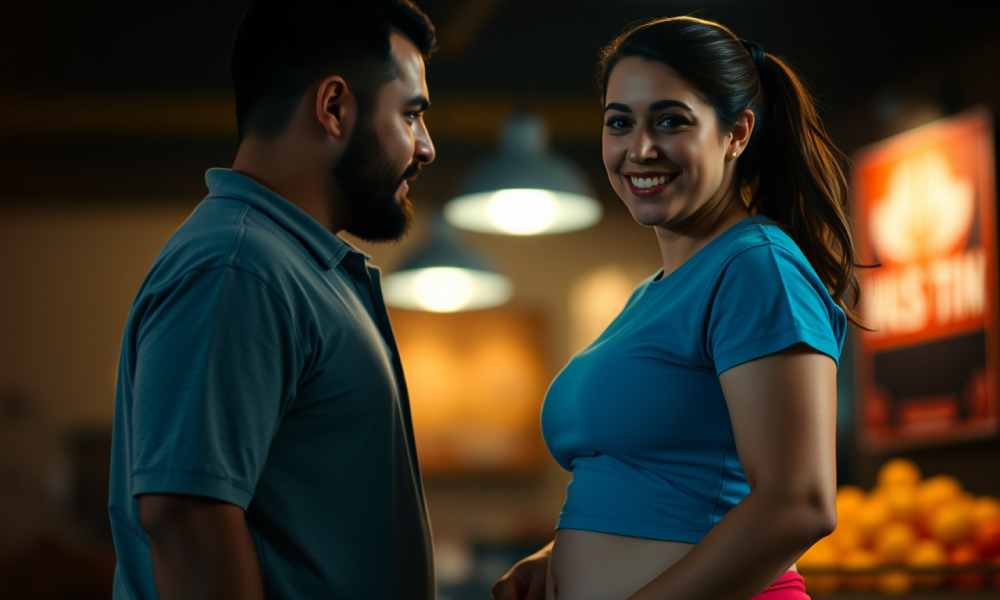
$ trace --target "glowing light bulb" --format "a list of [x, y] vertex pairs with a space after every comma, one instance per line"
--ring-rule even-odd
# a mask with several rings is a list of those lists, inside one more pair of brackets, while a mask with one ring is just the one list
[[556, 200], [551, 192], [538, 189], [508, 189], [495, 192], [491, 196], [488, 207], [489, 218], [498, 229], [506, 233], [518, 235], [532, 235], [546, 230], [555, 222], [559, 208]]
[[418, 305], [426, 310], [436, 312], [453, 312], [461, 310], [471, 303], [474, 293], [474, 281], [463, 269], [448, 267], [436, 267], [422, 270], [414, 279], [412, 285], [413, 294]]

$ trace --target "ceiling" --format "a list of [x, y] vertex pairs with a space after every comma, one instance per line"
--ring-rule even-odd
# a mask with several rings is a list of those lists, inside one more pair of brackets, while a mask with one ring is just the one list
[[[739, 35], [759, 42], [770, 52], [789, 57], [830, 103], [879, 85], [888, 73], [917, 64], [966, 40], [998, 32], [1000, 3], [995, 0], [955, 0], [947, 5], [873, 0], [657, 0], [424, 0], [419, 2], [438, 27], [441, 51], [428, 70], [432, 93], [523, 94], [589, 94], [597, 49], [634, 20], [667, 15], [693, 14], [722, 22]], [[70, 90], [228, 90], [228, 52], [246, 0], [96, 1], [86, 2], [59, 0], [51, 2], [8, 2], [0, 11], [0, 74], [3, 88], [64, 92]]]
[[[978, 41], [1000, 39], [1000, 3], [995, 0], [955, 0], [948, 5], [854, 0], [416, 0], [437, 26], [440, 49], [427, 68], [433, 106], [427, 119], [438, 147], [441, 188], [433, 192], [444, 197], [466, 168], [491, 150], [500, 121], [517, 106], [528, 106], [549, 119], [557, 146], [599, 173], [599, 105], [591, 79], [598, 49], [635, 20], [667, 15], [692, 14], [724, 23], [740, 36], [761, 43], [768, 52], [787, 57], [812, 84], [827, 111], [842, 127], [850, 104], [873, 97], [901, 74], [919, 78], [922, 66]], [[58, 0], [47, 2], [7, 2], [0, 6], [0, 178], [6, 182], [0, 196], [130, 196], [136, 183], [173, 169], [155, 193], [176, 197], [202, 193], [201, 173], [208, 166], [228, 164], [235, 148], [235, 127], [229, 95], [228, 56], [234, 33], [248, 0], [96, 0], [89, 2]], [[996, 56], [987, 56], [982, 77], [996, 79]], [[849, 144], [873, 141], [859, 136]], [[948, 74], [938, 87], [949, 88]], [[66, 176], [50, 177], [53, 168]]]

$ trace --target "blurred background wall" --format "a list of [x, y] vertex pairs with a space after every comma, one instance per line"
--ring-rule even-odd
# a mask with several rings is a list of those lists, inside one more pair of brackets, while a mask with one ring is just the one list
[[[105, 505], [116, 368], [123, 325], [131, 300], [160, 247], [205, 194], [203, 175], [206, 168], [230, 165], [236, 149], [235, 122], [228, 87], [228, 50], [246, 1], [236, 0], [125, 3], [108, 0], [93, 2], [6, 3], [0, 10], [0, 558], [0, 577], [56, 563], [77, 574], [67, 588], [53, 581], [19, 597], [103, 597], [112, 557]], [[545, 377], [550, 377], [602, 327], [601, 314], [579, 316], [587, 289], [629, 289], [659, 268], [658, 250], [653, 233], [636, 224], [610, 188], [600, 158], [601, 107], [591, 82], [597, 49], [635, 19], [692, 13], [719, 21], [774, 54], [785, 56], [814, 85], [832, 136], [845, 152], [973, 106], [984, 105], [1000, 115], [1000, 3], [959, 1], [928, 11], [892, 2], [762, 0], [758, 1], [428, 0], [418, 3], [438, 26], [440, 49], [427, 68], [433, 106], [426, 118], [439, 155], [412, 187], [418, 215], [411, 236], [397, 245], [358, 244], [389, 272], [429, 235], [429, 221], [474, 166], [496, 150], [501, 123], [516, 110], [529, 109], [547, 121], [554, 148], [582, 167], [605, 211], [600, 224], [580, 232], [525, 238], [462, 233], [460, 238], [493, 259], [516, 287], [509, 308], [541, 316]], [[507, 554], [471, 561], [474, 546], [534, 548], [552, 534], [568, 478], [546, 455], [538, 468], [521, 474], [433, 477], [426, 486], [443, 582], [491, 578], [506, 569]], [[975, 493], [1000, 494], [1000, 446], [996, 438], [904, 451], [929, 474], [952, 473]], [[861, 453], [853, 436], [853, 374], [848, 343], [840, 376], [839, 482], [870, 486], [885, 455]], [[625, 300], [611, 293], [610, 305]]]

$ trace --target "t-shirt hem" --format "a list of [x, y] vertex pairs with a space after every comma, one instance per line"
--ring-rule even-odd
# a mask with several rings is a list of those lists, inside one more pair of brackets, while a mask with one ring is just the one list
[[839, 367], [840, 350], [836, 341], [828, 336], [815, 332], [800, 326], [793, 326], [779, 333], [757, 339], [746, 343], [720, 356], [715, 357], [716, 372], [720, 374], [728, 369], [761, 357], [776, 353], [797, 343], [805, 343], [818, 351], [831, 357]]
[[253, 496], [252, 492], [233, 482], [214, 475], [201, 473], [178, 471], [146, 471], [132, 474], [132, 496], [151, 493], [162, 493], [185, 494], [209, 497], [239, 506], [244, 510], [248, 508]]
[[641, 538], [696, 544], [707, 534], [708, 530], [682, 528], [653, 523], [587, 515], [570, 515], [562, 514], [557, 525], [557, 529], [575, 529]]

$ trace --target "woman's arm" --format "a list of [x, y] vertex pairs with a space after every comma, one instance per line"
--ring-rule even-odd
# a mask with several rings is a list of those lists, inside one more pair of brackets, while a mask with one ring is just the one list
[[520, 561], [495, 583], [492, 590], [494, 600], [544, 600], [548, 568], [553, 542], [551, 542], [534, 554]]
[[730, 415], [739, 457], [751, 490], [685, 557], [630, 598], [633, 600], [680, 598], [687, 600], [744, 600], [752, 598], [783, 574], [805, 550], [836, 527], [835, 482], [836, 370], [834, 360], [801, 343], [788, 349], [732, 368], [722, 373], [720, 379]]

